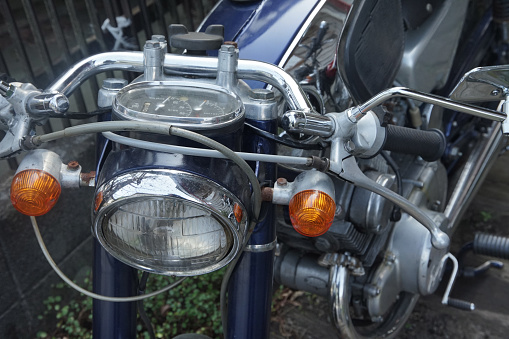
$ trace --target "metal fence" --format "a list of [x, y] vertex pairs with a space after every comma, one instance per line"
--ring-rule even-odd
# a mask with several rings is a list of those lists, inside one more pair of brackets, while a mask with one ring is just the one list
[[[18, 81], [32, 83], [39, 88], [45, 88], [54, 80], [56, 76], [81, 59], [97, 53], [114, 50], [139, 50], [145, 41], [155, 34], [167, 35], [168, 24], [183, 23], [193, 31], [218, 0], [106, 0], [102, 1], [88, 0], [0, 0], [0, 67], [0, 73], [6, 73]], [[83, 112], [96, 110], [97, 93], [103, 76], [96, 76], [89, 80], [71, 96], [71, 109]], [[76, 124], [68, 120], [58, 122], [54, 120], [43, 126], [44, 133]], [[14, 170], [17, 166], [17, 159], [8, 159], [8, 167]], [[7, 168], [0, 160], [0, 168]]]

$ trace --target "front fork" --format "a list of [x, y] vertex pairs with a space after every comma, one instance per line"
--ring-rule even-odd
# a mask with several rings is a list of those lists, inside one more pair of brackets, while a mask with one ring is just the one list
[[[93, 291], [98, 294], [115, 297], [120, 297], [135, 296], [137, 292], [137, 270], [120, 262], [105, 251], [98, 241], [94, 239]], [[136, 302], [108, 302], [95, 299], [93, 301], [93, 339], [112, 338], [132, 339], [136, 338], [136, 319], [137, 313], [136, 306]]]
[[[236, 266], [231, 276], [228, 291], [228, 316], [226, 334], [225, 338], [261, 338], [269, 338], [270, 332], [270, 323], [272, 292], [274, 258], [276, 243], [275, 216], [275, 210], [273, 205], [269, 203], [264, 203], [260, 217], [248, 244]], [[256, 153], [275, 154], [276, 150], [275, 143], [246, 131], [244, 131], [244, 151]], [[250, 164], [262, 183], [272, 184], [276, 179], [276, 164], [260, 163]], [[250, 124], [274, 134], [277, 134], [277, 121], [273, 120], [265, 121], [257, 121], [249, 120]]]

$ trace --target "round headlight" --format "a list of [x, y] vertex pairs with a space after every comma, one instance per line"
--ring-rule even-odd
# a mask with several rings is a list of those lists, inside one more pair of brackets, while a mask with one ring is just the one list
[[117, 259], [137, 268], [165, 275], [194, 275], [207, 273], [218, 269], [230, 262], [241, 247], [247, 228], [247, 213], [240, 200], [223, 187], [213, 181], [198, 175], [180, 171], [159, 169], [153, 170], [134, 171], [116, 177], [102, 185], [96, 193], [96, 206], [94, 228], [95, 235], [104, 248]]

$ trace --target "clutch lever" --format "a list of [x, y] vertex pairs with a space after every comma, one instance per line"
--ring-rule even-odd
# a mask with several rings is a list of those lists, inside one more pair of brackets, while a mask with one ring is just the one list
[[368, 178], [360, 169], [354, 156], [348, 156], [342, 160], [342, 172], [337, 174], [339, 177], [355, 185], [380, 195], [392, 202], [420, 222], [423, 226], [427, 228], [431, 235], [431, 241], [433, 246], [437, 249], [444, 249], [449, 248], [450, 240], [447, 234], [440, 230], [438, 226], [434, 223], [432, 219], [416, 206], [406, 199], [398, 194]]

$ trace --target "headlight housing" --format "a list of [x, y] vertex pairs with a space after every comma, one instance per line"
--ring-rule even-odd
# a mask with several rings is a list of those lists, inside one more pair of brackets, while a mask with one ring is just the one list
[[248, 215], [244, 204], [226, 188], [201, 175], [173, 169], [146, 169], [127, 172], [114, 177], [100, 186], [96, 192], [94, 232], [101, 245], [111, 254], [122, 262], [140, 269], [166, 275], [188, 276], [208, 273], [224, 266], [240, 251], [247, 231]]

